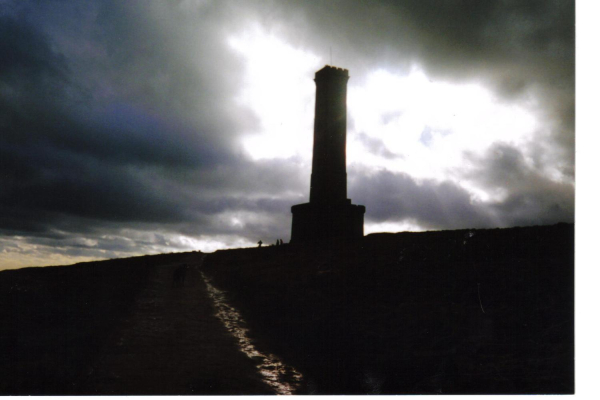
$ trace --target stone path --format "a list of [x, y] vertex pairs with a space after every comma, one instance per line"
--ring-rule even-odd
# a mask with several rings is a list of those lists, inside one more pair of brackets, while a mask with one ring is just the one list
[[186, 274], [183, 286], [173, 279], [178, 265], [154, 266], [146, 287], [137, 298], [133, 311], [109, 341], [90, 375], [88, 386], [90, 394], [272, 394], [273, 390], [263, 383], [255, 362], [238, 350], [235, 338], [231, 336], [217, 318], [197, 265], [193, 265]]

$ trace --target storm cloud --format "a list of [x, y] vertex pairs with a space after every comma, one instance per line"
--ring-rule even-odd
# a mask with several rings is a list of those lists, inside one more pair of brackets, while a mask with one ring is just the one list
[[[569, 1], [274, 1], [201, 1], [55, 2], [7, 1], [0, 6], [0, 268], [6, 268], [194, 249], [207, 251], [289, 238], [292, 205], [308, 200], [315, 70], [330, 62], [350, 70], [349, 103], [358, 104], [376, 78], [411, 79], [418, 71], [425, 84], [453, 94], [473, 84], [503, 112], [526, 116], [517, 130], [502, 127], [473, 135], [460, 124], [445, 126], [433, 110], [434, 98], [422, 101], [432, 105], [423, 129], [414, 124], [411, 93], [392, 92], [391, 105], [363, 118], [349, 105], [349, 197], [366, 207], [367, 232], [386, 225], [419, 229], [450, 229], [545, 224], [574, 221], [574, 3]], [[257, 81], [272, 84], [274, 89], [255, 87]], [[256, 97], [273, 90], [272, 100]]]

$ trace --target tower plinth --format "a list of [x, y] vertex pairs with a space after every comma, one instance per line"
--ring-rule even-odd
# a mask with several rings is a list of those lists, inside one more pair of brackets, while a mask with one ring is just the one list
[[316, 92], [313, 153], [310, 198], [309, 203], [294, 205], [291, 210], [293, 215], [291, 243], [307, 243], [337, 240], [341, 239], [345, 241], [363, 238], [363, 228], [365, 207], [351, 204], [351, 200], [347, 198], [346, 151], [346, 105], [347, 83], [349, 78], [348, 70], [330, 66], [326, 66], [315, 74]]

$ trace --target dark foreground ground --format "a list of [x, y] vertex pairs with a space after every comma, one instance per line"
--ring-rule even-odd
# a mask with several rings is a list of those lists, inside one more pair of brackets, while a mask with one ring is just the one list
[[227, 292], [228, 301], [243, 315], [255, 344], [300, 372], [305, 380], [297, 393], [336, 394], [574, 393], [574, 230], [571, 224], [542, 227], [369, 235], [361, 245], [347, 247], [309, 248], [287, 245], [266, 248], [220, 251], [203, 257], [201, 253], [162, 255], [49, 268], [34, 268], [0, 272], [0, 394], [245, 394], [272, 393], [256, 371], [257, 362], [237, 350], [236, 341], [219, 322], [197, 269], [192, 269], [182, 288], [172, 285], [173, 270], [182, 263], [199, 266], [215, 287]]
[[235, 342], [215, 316], [199, 272], [194, 267], [187, 273], [184, 286], [173, 282], [173, 271], [183, 263], [194, 266], [201, 262], [202, 253], [185, 253], [115, 260], [61, 267], [31, 268], [0, 272], [0, 394], [96, 394], [100, 395], [123, 394], [265, 394], [273, 392], [258, 378], [254, 362], [238, 351]]

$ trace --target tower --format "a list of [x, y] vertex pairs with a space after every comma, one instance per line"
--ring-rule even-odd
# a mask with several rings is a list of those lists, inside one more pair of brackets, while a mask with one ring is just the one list
[[347, 83], [349, 78], [348, 70], [330, 66], [326, 66], [315, 73], [316, 93], [313, 153], [310, 198], [309, 203], [294, 205], [291, 210], [293, 215], [291, 243], [328, 242], [332, 240], [352, 241], [363, 237], [363, 228], [365, 207], [351, 204], [351, 200], [347, 198], [346, 147], [346, 103]]

